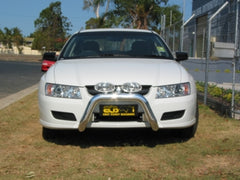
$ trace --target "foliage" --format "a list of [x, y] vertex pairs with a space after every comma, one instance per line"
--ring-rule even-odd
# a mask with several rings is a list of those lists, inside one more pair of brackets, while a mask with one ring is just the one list
[[99, 12], [100, 6], [104, 6], [106, 2], [107, 4], [105, 9], [105, 13], [107, 13], [109, 7], [110, 1], [111, 0], [84, 0], [84, 5], [83, 9], [85, 9], [83, 10], [93, 8], [93, 10], [96, 16], [96, 20], [97, 19], [100, 17]]
[[106, 28], [107, 27], [104, 22], [104, 18], [100, 17], [98, 18], [90, 18], [89, 20], [85, 22], [86, 26], [86, 29], [90, 29], [101, 28]]
[[20, 55], [22, 52], [22, 47], [21, 47], [23, 44], [23, 36], [20, 29], [16, 27], [15, 27], [11, 29], [8, 29], [10, 28], [5, 27], [3, 32], [0, 28], [0, 42], [2, 42], [7, 48], [11, 49], [14, 44], [18, 49]]
[[[170, 19], [170, 12], [172, 12], [172, 23], [176, 22], [180, 20], [182, 15], [179, 10], [179, 6], [175, 5], [171, 6], [165, 6], [169, 0], [131, 0], [133, 1], [125, 0], [113, 0], [114, 6], [110, 11], [106, 11], [101, 17], [93, 18], [89, 19], [86, 23], [86, 29], [91, 28], [114, 27], [124, 27], [128, 28], [147, 29], [152, 29], [159, 32], [161, 28], [161, 17], [166, 14], [167, 20], [166, 18], [167, 25], [169, 25]], [[96, 4], [92, 4], [93, 8], [96, 7]], [[103, 5], [105, 1], [103, 0], [101, 5]], [[99, 0], [95, 0], [95, 2], [99, 2]], [[91, 0], [85, 0], [89, 2]]]
[[21, 33], [20, 29], [19, 29], [16, 27], [12, 29], [12, 40], [15, 44], [19, 52], [19, 54], [22, 54], [23, 47], [22, 49], [21, 45], [23, 45], [24, 39], [23, 41], [23, 37]]
[[61, 3], [62, 2], [59, 1], [52, 3], [47, 8], [42, 10], [40, 14], [38, 19], [36, 19], [34, 23], [36, 30], [33, 35], [34, 37], [33, 48], [36, 49], [41, 50], [44, 46], [46, 50], [60, 50], [64, 44], [67, 36], [67, 31], [69, 31], [71, 26], [71, 24], [68, 20], [68, 18], [62, 15], [61, 7]]
[[[212, 84], [208, 84], [208, 93], [210, 96], [219, 98], [224, 101], [229, 102], [231, 102], [232, 98], [232, 90], [230, 89], [226, 89], [218, 87], [217, 86]], [[196, 87], [198, 91], [199, 92], [203, 93], [204, 91], [205, 83], [203, 82], [196, 82]], [[236, 104], [240, 104], [240, 92], [236, 91], [235, 92], [235, 102]]]
[[3, 35], [3, 39], [2, 40], [3, 44], [7, 46], [7, 48], [10, 48], [11, 50], [12, 46], [12, 30], [6, 27], [5, 26], [4, 31], [5, 31]]
[[198, 91], [199, 92], [203, 93], [204, 91], [204, 82], [196, 82], [196, 87]]
[[[83, 10], [89, 9], [93, 8], [93, 10], [96, 16], [96, 18], [91, 18], [87, 21], [85, 22], [86, 26], [86, 29], [105, 28], [108, 28], [112, 26], [108, 24], [110, 24], [109, 22], [111, 21], [106, 21], [106, 14], [108, 14], [108, 11], [110, 3], [111, 0], [84, 0], [84, 5]], [[100, 7], [102, 7], [105, 6], [105, 12], [101, 17], [99, 14]]]
[[231, 70], [229, 69], [225, 69], [224, 72], [227, 73], [231, 73]]

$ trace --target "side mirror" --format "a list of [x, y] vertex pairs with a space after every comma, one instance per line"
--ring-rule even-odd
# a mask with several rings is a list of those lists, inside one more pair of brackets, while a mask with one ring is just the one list
[[179, 61], [177, 62], [182, 61], [189, 59], [188, 58], [188, 53], [184, 52], [178, 52], [174, 53], [176, 54], [176, 61]]
[[56, 61], [57, 59], [57, 57], [56, 52], [47, 52], [43, 54], [43, 60]]

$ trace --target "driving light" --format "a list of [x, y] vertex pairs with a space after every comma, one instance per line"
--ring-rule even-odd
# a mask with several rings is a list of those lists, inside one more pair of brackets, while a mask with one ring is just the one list
[[72, 86], [56, 84], [47, 83], [45, 87], [45, 95], [47, 96], [63, 98], [77, 99], [81, 99], [80, 87], [76, 86]]
[[157, 100], [159, 98], [163, 98], [178, 97], [183, 96], [190, 95], [191, 91], [190, 87], [190, 83], [180, 83], [182, 84], [177, 84], [162, 86], [157, 87], [157, 92], [156, 96]]
[[97, 84], [94, 86], [94, 87], [96, 91], [104, 93], [110, 93], [114, 91], [115, 91], [115, 86], [113, 84], [104, 82], [102, 82]]
[[122, 85], [122, 90], [125, 92], [129, 93], [133, 93], [138, 92], [142, 90], [142, 86], [139, 84], [135, 82], [129, 82], [131, 83], [126, 83]]

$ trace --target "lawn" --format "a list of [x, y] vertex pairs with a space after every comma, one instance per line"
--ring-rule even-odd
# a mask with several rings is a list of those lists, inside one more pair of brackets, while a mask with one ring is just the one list
[[145, 129], [129, 130], [88, 130], [83, 133], [66, 131], [58, 137], [50, 140], [46, 140], [42, 138], [42, 128], [39, 122], [39, 116], [37, 100], [37, 94], [36, 92], [0, 111], [0, 179], [90, 179], [103, 179], [107, 180], [122, 179], [240, 179], [240, 121], [228, 118], [220, 117], [213, 111], [205, 106], [200, 104], [200, 113], [199, 126], [195, 137], [188, 140], [179, 139], [177, 134], [172, 131], [166, 131], [154, 132]]

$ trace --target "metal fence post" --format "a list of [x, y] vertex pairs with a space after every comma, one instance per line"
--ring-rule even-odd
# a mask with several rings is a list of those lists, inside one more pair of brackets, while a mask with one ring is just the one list
[[236, 18], [235, 22], [236, 20], [235, 29], [235, 45], [234, 43], [235, 56], [232, 62], [233, 66], [233, 71], [232, 88], [232, 92], [231, 109], [231, 114], [232, 118], [235, 118], [235, 91], [236, 75], [236, 63], [238, 59], [239, 55], [238, 47], [239, 49], [238, 42], [238, 23], [239, 9], [238, 4], [239, 0], [236, 0]]
[[181, 27], [180, 43], [180, 51], [182, 52], [183, 51], [183, 47], [184, 35], [184, 28], [189, 22], [190, 21], [192, 20], [195, 15], [194, 13], [185, 23], [184, 21]]
[[207, 46], [206, 62], [205, 67], [205, 80], [204, 97], [204, 103], [206, 106], [207, 102], [208, 86], [208, 76], [209, 66], [210, 54], [211, 36], [211, 27], [212, 19], [224, 9], [229, 3], [228, 1], [227, 1], [209, 18], [208, 23], [208, 29]]
[[205, 80], [204, 95], [204, 103], [206, 106], [207, 102], [208, 86], [208, 73], [209, 67], [210, 51], [210, 44], [211, 40], [210, 42], [211, 34], [211, 17], [208, 21], [208, 29], [207, 44], [206, 60], [205, 65]]

